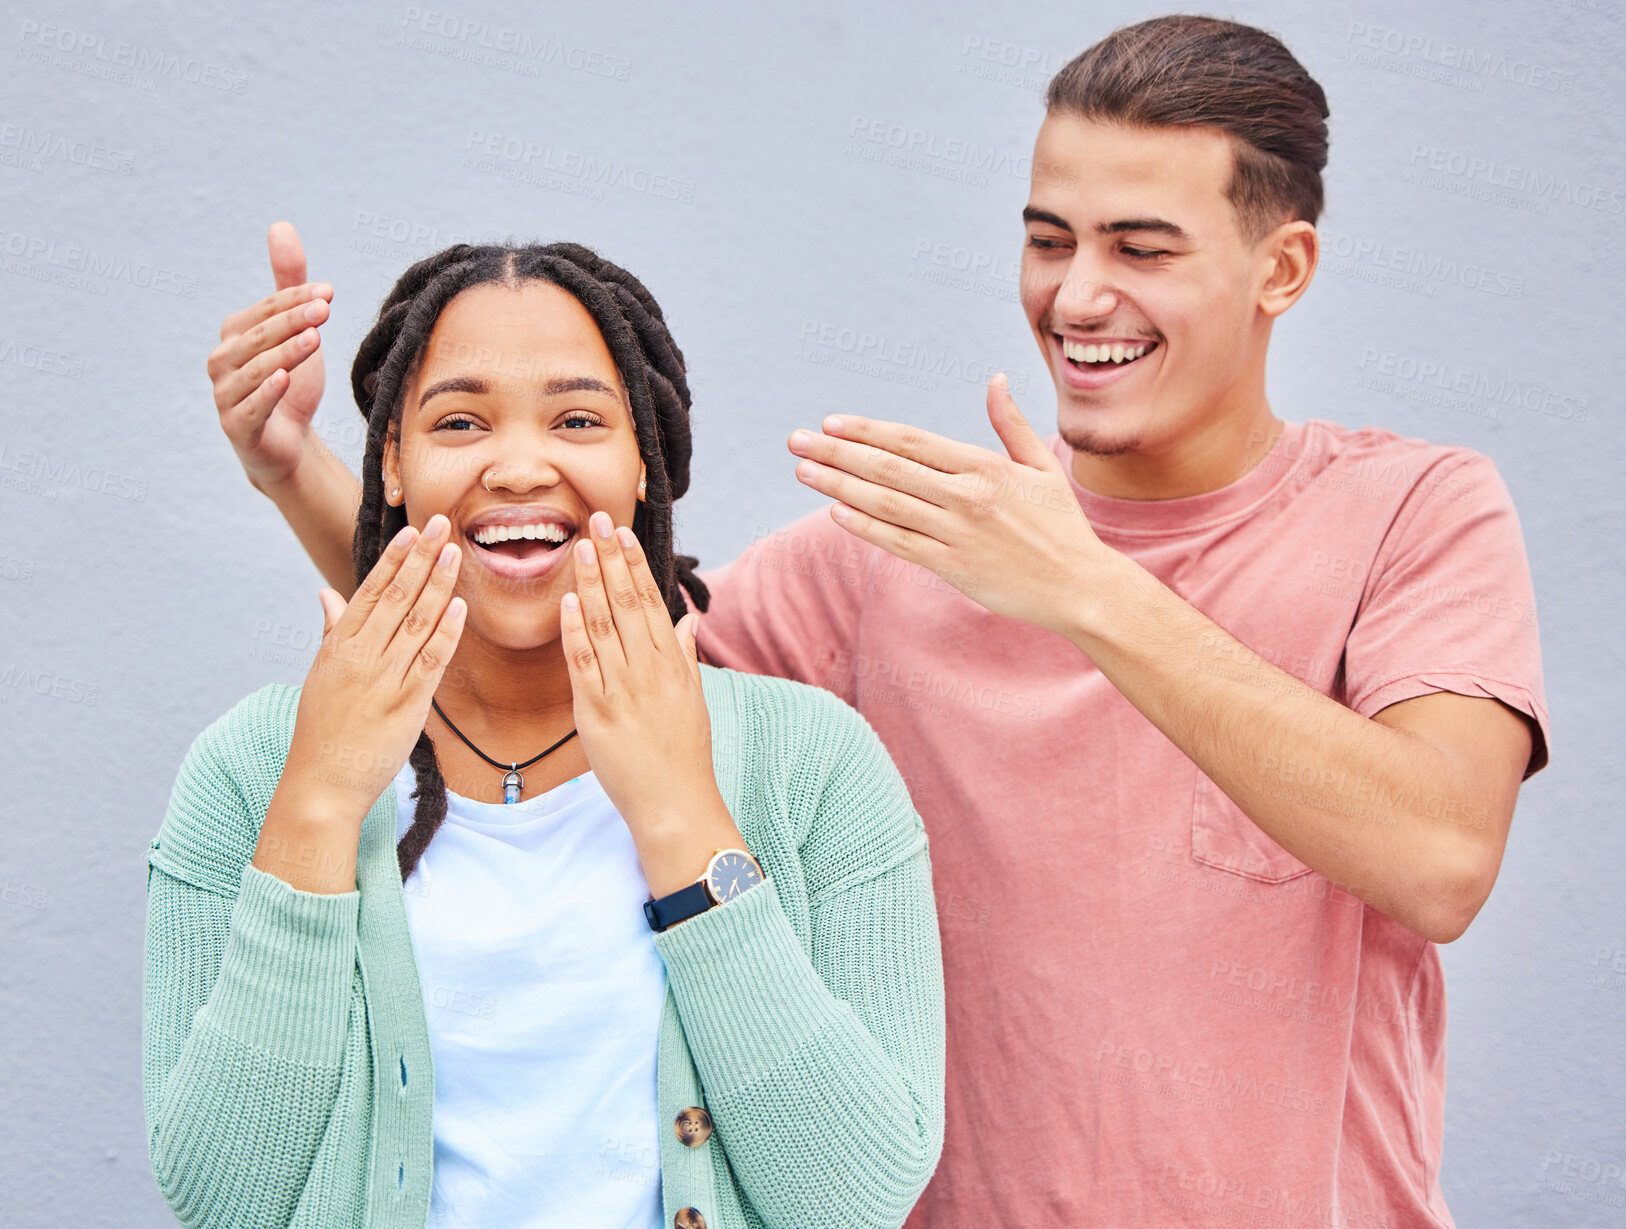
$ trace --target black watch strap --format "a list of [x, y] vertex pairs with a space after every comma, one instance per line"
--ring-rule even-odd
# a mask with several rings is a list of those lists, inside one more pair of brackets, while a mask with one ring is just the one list
[[705, 880], [700, 880], [661, 898], [646, 901], [643, 907], [646, 919], [651, 929], [658, 932], [710, 908], [713, 902]]

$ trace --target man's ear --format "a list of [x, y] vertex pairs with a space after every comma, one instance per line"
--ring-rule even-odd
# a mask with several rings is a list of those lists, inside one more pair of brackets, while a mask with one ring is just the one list
[[1319, 237], [1313, 224], [1299, 220], [1283, 224], [1260, 244], [1261, 258], [1270, 261], [1260, 292], [1259, 307], [1266, 316], [1273, 319], [1282, 314], [1295, 303], [1307, 289], [1317, 266], [1319, 254]]

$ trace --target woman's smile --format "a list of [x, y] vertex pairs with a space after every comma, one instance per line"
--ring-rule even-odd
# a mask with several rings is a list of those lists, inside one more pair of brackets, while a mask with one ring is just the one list
[[467, 544], [465, 558], [509, 581], [533, 581], [548, 575], [569, 557], [569, 547], [578, 534], [578, 524], [573, 516], [541, 504], [497, 506], [481, 513], [463, 527], [463, 537]]

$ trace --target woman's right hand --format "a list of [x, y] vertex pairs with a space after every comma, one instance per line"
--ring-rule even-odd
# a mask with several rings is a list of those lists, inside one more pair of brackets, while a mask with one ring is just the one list
[[221, 327], [221, 344], [209, 355], [207, 366], [222, 427], [253, 485], [262, 491], [290, 479], [297, 470], [324, 387], [325, 377], [318, 327], [329, 319], [333, 288], [325, 283], [306, 283], [306, 259], [296, 230], [288, 222], [277, 222], [268, 231], [268, 248], [277, 291], [250, 307], [227, 317]]
[[304, 890], [338, 892], [353, 890], [357, 837], [367, 812], [404, 766], [424, 726], [434, 694], [457, 646], [466, 618], [466, 601], [452, 596], [460, 565], [461, 549], [450, 543], [448, 518], [436, 513], [420, 535], [410, 526], [398, 533], [348, 604], [332, 589], [323, 589], [324, 635], [300, 696], [294, 732], [284, 770], [264, 823], [253, 864]]

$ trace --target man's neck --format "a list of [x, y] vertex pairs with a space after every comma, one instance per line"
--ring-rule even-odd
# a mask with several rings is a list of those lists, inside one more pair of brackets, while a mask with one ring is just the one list
[[1073, 479], [1086, 490], [1106, 497], [1130, 500], [1170, 500], [1204, 494], [1229, 486], [1251, 471], [1272, 449], [1286, 424], [1274, 417], [1267, 402], [1260, 398], [1256, 409], [1248, 414], [1218, 416], [1168, 442], [1165, 446], [1143, 446], [1115, 456], [1100, 456], [1074, 450], [1071, 468]]

